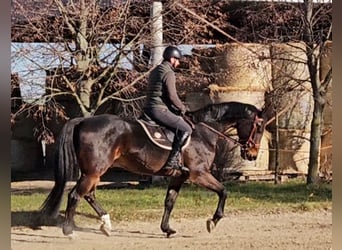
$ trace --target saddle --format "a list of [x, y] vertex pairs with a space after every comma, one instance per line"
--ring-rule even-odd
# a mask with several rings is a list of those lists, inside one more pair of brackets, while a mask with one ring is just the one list
[[[148, 137], [154, 144], [163, 149], [170, 150], [172, 149], [172, 144], [175, 134], [170, 130], [158, 124], [150, 118], [147, 114], [143, 113], [136, 121], [141, 125], [144, 131]], [[189, 142], [190, 142], [191, 138], [189, 137], [186, 142], [182, 149], [183, 149], [188, 146]]]

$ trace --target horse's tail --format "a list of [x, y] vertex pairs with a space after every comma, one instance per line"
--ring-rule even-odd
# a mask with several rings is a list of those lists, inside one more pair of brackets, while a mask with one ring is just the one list
[[55, 218], [58, 216], [59, 210], [61, 204], [62, 198], [66, 184], [66, 182], [74, 178], [76, 173], [78, 173], [78, 165], [74, 145], [73, 139], [74, 135], [74, 127], [84, 118], [75, 118], [70, 120], [65, 124], [60, 133], [57, 144], [57, 148], [55, 152], [55, 158], [54, 177], [55, 181], [54, 186], [40, 208], [40, 212], [45, 216]]

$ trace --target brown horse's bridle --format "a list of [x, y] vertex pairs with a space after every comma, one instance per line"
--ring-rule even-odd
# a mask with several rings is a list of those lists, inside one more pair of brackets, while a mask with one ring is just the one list
[[215, 133], [227, 140], [229, 140], [237, 144], [241, 147], [246, 149], [247, 148], [253, 145], [254, 147], [259, 148], [260, 144], [255, 142], [255, 136], [258, 128], [257, 127], [260, 122], [263, 122], [263, 118], [261, 118], [256, 115], [253, 123], [253, 127], [251, 131], [247, 141], [244, 143], [242, 143], [235, 139], [230, 137], [223, 133], [218, 131], [212, 127], [203, 122], [199, 122], [203, 125]]
[[251, 145], [255, 147], [255, 148], [259, 148], [260, 147], [260, 143], [256, 143], [255, 140], [256, 133], [258, 128], [256, 127], [261, 123], [263, 122], [263, 118], [261, 118], [256, 115], [253, 123], [253, 127], [250, 134], [248, 139], [244, 145], [246, 148], [251, 146]]

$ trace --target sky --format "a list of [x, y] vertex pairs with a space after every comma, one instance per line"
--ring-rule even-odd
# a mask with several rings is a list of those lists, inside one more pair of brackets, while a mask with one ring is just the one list
[[[44, 86], [45, 86], [46, 75], [45, 70], [62, 65], [65, 67], [69, 67], [71, 63], [70, 54], [60, 45], [56, 43], [11, 43], [11, 73], [17, 73], [19, 78], [21, 93], [24, 101], [28, 101], [36, 99], [42, 96], [45, 92]], [[106, 64], [110, 64], [115, 57], [115, 52], [117, 48], [113, 45], [107, 43], [102, 50], [101, 57], [103, 62], [102, 66], [106, 66]], [[193, 47], [213, 47], [216, 45], [179, 45], [178, 48], [182, 51], [183, 55], [191, 55], [191, 51]], [[134, 68], [126, 57], [121, 62], [121, 67], [128, 69]], [[128, 56], [131, 61], [133, 56], [131, 52]]]
[[[17, 73], [19, 78], [21, 93], [24, 100], [31, 100], [39, 97], [45, 93], [44, 89], [46, 76], [46, 70], [60, 66], [69, 67], [71, 64], [71, 58], [69, 53], [65, 51], [64, 47], [56, 43], [11, 43], [11, 73]], [[115, 57], [115, 52], [117, 48], [114, 45], [106, 44], [101, 51], [102, 66], [104, 66], [112, 61]], [[128, 69], [132, 69], [132, 66], [127, 58], [121, 60], [121, 66]], [[129, 59], [133, 55], [128, 55]]]

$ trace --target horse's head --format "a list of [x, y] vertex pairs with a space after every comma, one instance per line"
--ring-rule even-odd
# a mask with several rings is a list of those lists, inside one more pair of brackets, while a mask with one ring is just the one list
[[228, 102], [224, 103], [209, 105], [199, 110], [190, 113], [192, 120], [199, 123], [201, 121], [211, 125], [221, 132], [227, 131], [231, 127], [235, 127], [239, 138], [238, 141], [240, 145], [242, 158], [251, 161], [256, 160], [260, 148], [260, 144], [265, 128], [268, 123], [269, 111], [265, 109], [260, 110], [253, 105], [239, 102]]
[[251, 161], [256, 160], [259, 152], [261, 140], [266, 126], [266, 122], [263, 118], [256, 115], [254, 119], [242, 119], [236, 122], [236, 127], [239, 139], [240, 147], [240, 153], [242, 158]]

